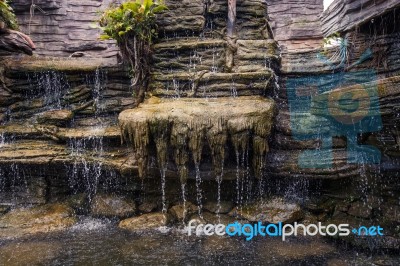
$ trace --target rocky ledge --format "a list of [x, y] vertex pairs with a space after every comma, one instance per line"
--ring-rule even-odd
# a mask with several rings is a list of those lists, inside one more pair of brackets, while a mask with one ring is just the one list
[[[138, 157], [139, 169], [139, 174], [144, 177], [148, 159], [151, 153], [156, 154], [160, 168], [164, 168], [168, 160], [168, 154], [174, 155], [174, 160], [180, 174], [181, 179], [184, 183], [188, 176], [190, 150], [195, 164], [200, 165], [203, 148], [207, 142], [211, 150], [212, 162], [217, 176], [222, 174], [226, 152], [225, 147], [228, 142], [232, 143], [237, 153], [248, 150], [251, 142], [253, 157], [253, 165], [257, 176], [261, 175], [265, 157], [269, 149], [268, 138], [271, 132], [275, 103], [270, 99], [259, 97], [224, 98], [214, 99], [161, 99], [154, 97], [149, 99], [138, 108], [124, 111], [119, 115], [119, 121], [124, 139], [132, 142]], [[150, 142], [155, 142], [155, 151], [151, 151]], [[173, 150], [170, 154], [169, 150]]]

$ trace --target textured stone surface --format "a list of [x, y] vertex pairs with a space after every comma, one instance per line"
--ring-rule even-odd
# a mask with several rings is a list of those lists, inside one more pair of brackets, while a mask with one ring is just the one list
[[[0, 70], [0, 110], [2, 123], [0, 127], [0, 174], [5, 185], [0, 197], [1, 202], [12, 205], [44, 203], [51, 198], [63, 200], [64, 195], [73, 192], [91, 192], [90, 182], [85, 184], [82, 180], [91, 180], [97, 176], [102, 180], [107, 177], [112, 180], [111, 184], [118, 183], [117, 176], [137, 176], [137, 168], [132, 151], [127, 147], [120, 144], [120, 131], [117, 125], [117, 114], [125, 108], [132, 108], [134, 100], [127, 71], [122, 67], [113, 64], [113, 60], [100, 59], [77, 59], [31, 58], [22, 57], [2, 59]], [[132, 184], [126, 186], [126, 190], [131, 189]], [[102, 175], [108, 170], [108, 176]]]
[[0, 27], [0, 56], [10, 55], [13, 54], [20, 53], [24, 53], [30, 55], [34, 54], [33, 53], [34, 48], [29, 44], [25, 38], [21, 36], [22, 35], [15, 31], [3, 31]]
[[172, 206], [168, 211], [177, 221], [186, 221], [186, 219], [187, 219], [198, 210], [197, 206], [190, 202], [185, 202], [185, 205], [181, 204]]
[[369, 21], [374, 18], [376, 18], [395, 8], [400, 6], [399, 1], [395, 0], [376, 1], [374, 0], [335, 0], [323, 14], [321, 18], [322, 22], [322, 30], [325, 36], [328, 36], [336, 32], [344, 32], [355, 29], [359, 25]]
[[148, 156], [154, 152], [149, 149], [149, 141], [154, 141], [156, 145], [159, 167], [165, 165], [168, 158], [168, 147], [174, 148], [174, 158], [181, 176], [182, 181], [187, 179], [189, 159], [188, 150], [193, 153], [195, 162], [200, 163], [202, 150], [206, 142], [205, 136], [212, 150], [213, 164], [217, 175], [221, 173], [223, 167], [225, 155], [225, 146], [227, 141], [231, 141], [237, 151], [246, 149], [249, 141], [253, 142], [253, 165], [256, 175], [260, 176], [264, 158], [269, 149], [267, 138], [271, 132], [272, 120], [274, 113], [274, 101], [260, 97], [223, 98], [211, 99], [186, 99], [172, 100], [153, 97], [135, 109], [127, 110], [121, 113], [119, 117], [119, 122], [125, 139], [131, 141], [138, 155], [140, 175], [145, 178]]
[[32, 18], [30, 12], [32, 1], [28, 0], [16, 0], [11, 3], [15, 10], [21, 30], [25, 33], [30, 35], [37, 47], [36, 53], [40, 55], [46, 55], [67, 57], [76, 52], [85, 52], [87, 56], [94, 57], [114, 57], [118, 51], [113, 41], [98, 41], [101, 31], [97, 26], [97, 21], [100, 17], [101, 11], [106, 9], [112, 1], [108, 0], [102, 1], [92, 0], [88, 1], [40, 0], [33, 3], [46, 13], [44, 13], [35, 8]]
[[119, 227], [130, 231], [141, 231], [146, 230], [157, 229], [157, 228], [169, 225], [173, 220], [172, 216], [170, 214], [166, 213], [167, 214], [161, 213], [151, 213], [149, 214], [144, 214], [140, 216], [126, 219], [121, 221], [119, 224]]
[[63, 251], [61, 243], [57, 242], [37, 241], [29, 241], [27, 242], [19, 242], [9, 243], [5, 245], [0, 248], [0, 260], [10, 265], [33, 265], [48, 264], [56, 258], [61, 255]]
[[274, 199], [263, 201], [265, 202], [258, 202], [253, 205], [248, 205], [238, 210], [239, 216], [243, 218], [252, 222], [256, 222], [261, 221], [265, 223], [276, 223], [280, 222], [287, 223], [291, 223], [300, 220], [303, 216], [300, 206], [294, 203], [287, 202], [281, 198], [274, 198]]
[[29, 209], [15, 209], [0, 217], [0, 238], [6, 239], [20, 237], [33, 234], [58, 231], [63, 230], [71, 226], [77, 222], [73, 209], [65, 205], [59, 204], [50, 204], [31, 208]]
[[91, 206], [91, 215], [101, 217], [116, 217], [123, 218], [131, 216], [135, 213], [136, 209], [135, 203], [131, 200], [127, 199], [124, 197], [114, 195], [98, 194], [92, 199]]
[[323, 0], [302, 0], [298, 1], [286, 0], [266, 0], [268, 7], [268, 11], [271, 27], [274, 33], [274, 39], [281, 45], [284, 50], [309, 50], [320, 46], [322, 42], [322, 38], [321, 25], [319, 17], [323, 10]]
[[40, 124], [48, 124], [57, 126], [61, 126], [65, 125], [72, 120], [73, 116], [73, 115], [72, 111], [68, 110], [55, 110], [53, 111], [49, 111], [39, 114], [37, 120]]

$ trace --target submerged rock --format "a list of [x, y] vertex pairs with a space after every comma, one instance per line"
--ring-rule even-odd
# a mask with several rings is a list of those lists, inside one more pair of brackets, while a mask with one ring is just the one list
[[134, 214], [136, 210], [136, 206], [134, 202], [124, 197], [114, 195], [98, 194], [94, 196], [91, 205], [91, 214], [94, 216], [112, 217], [116, 217], [123, 218], [128, 217]]
[[213, 235], [205, 238], [201, 243], [201, 250], [207, 257], [211, 254], [217, 254], [221, 252], [237, 253], [240, 252], [240, 248], [241, 248], [240, 244], [238, 241], [226, 236], [221, 236]]
[[160, 227], [166, 226], [172, 223], [173, 219], [174, 218], [170, 215], [171, 214], [158, 212], [156, 213], [145, 214], [137, 217], [130, 218], [123, 220], [119, 223], [119, 227], [123, 229], [126, 229], [132, 231], [140, 231], [145, 230], [156, 229]]
[[61, 243], [52, 241], [53, 242], [32, 241], [26, 242], [11, 243], [4, 245], [0, 247], [0, 262], [10, 265], [46, 265], [51, 264], [51, 261], [61, 255], [62, 250], [63, 251]]
[[285, 223], [291, 223], [299, 220], [303, 217], [303, 213], [299, 205], [295, 203], [290, 203], [282, 198], [274, 198], [264, 202], [260, 201], [254, 204], [245, 206], [237, 211], [238, 215], [252, 222], [263, 221], [261, 222], [274, 223], [282, 222]]
[[325, 257], [329, 255], [334, 254], [336, 251], [335, 247], [326, 243], [321, 240], [315, 238], [311, 239], [307, 239], [303, 237], [294, 241], [286, 241], [284, 242], [279, 239], [270, 239], [264, 242], [265, 244], [259, 246], [258, 254], [260, 258], [269, 258], [273, 256], [290, 260], [304, 260], [311, 257]]
[[56, 204], [48, 204], [26, 209], [16, 209], [11, 211], [0, 218], [0, 238], [10, 239], [38, 233], [44, 233], [63, 230], [75, 224], [78, 221], [72, 208], [65, 204], [54, 203]]

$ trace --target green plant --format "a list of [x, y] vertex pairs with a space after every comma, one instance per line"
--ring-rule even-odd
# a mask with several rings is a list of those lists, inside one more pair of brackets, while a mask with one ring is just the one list
[[99, 23], [102, 28], [103, 32], [100, 39], [112, 39], [116, 40], [125, 61], [129, 63], [132, 69], [132, 85], [138, 90], [137, 97], [141, 98], [144, 97], [144, 90], [147, 86], [150, 69], [151, 46], [157, 35], [156, 14], [168, 9], [162, 1], [144, 0], [137, 0], [135, 1], [127, 1], [116, 7], [111, 7], [104, 12], [100, 19]]
[[[18, 26], [16, 18], [12, 8], [9, 5], [7, 0], [0, 0], [0, 22], [3, 22], [6, 28], [12, 29], [13, 30], [17, 30], [18, 28]], [[1, 26], [0, 24], [0, 28], [1, 30]]]

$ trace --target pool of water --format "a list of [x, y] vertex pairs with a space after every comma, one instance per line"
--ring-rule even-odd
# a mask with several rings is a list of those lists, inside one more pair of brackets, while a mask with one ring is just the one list
[[84, 218], [79, 224], [64, 232], [54, 234], [47, 234], [21, 239], [0, 242], [0, 265], [333, 265], [400, 265], [400, 256], [356, 250], [348, 246], [327, 239], [317, 238], [293, 238], [283, 242], [279, 239], [269, 238], [259, 238], [248, 242], [243, 239], [223, 237], [188, 236], [181, 228], [170, 228], [144, 233], [131, 233], [118, 229], [113, 221]]

